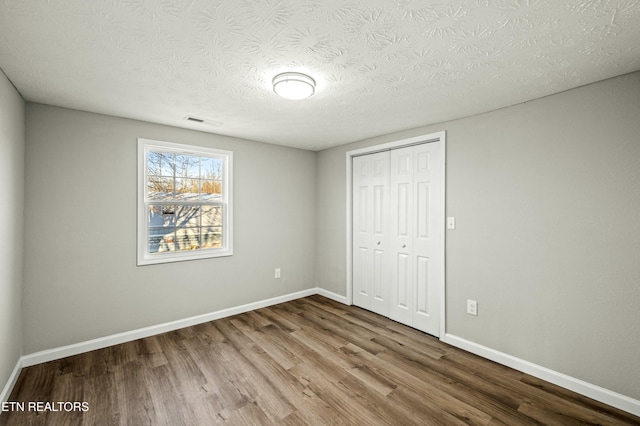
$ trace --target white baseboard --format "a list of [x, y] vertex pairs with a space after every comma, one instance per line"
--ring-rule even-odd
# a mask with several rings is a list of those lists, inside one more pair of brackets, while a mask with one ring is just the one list
[[22, 356], [17, 362], [11, 374], [0, 395], [0, 404], [8, 401], [8, 399], [16, 383], [20, 373], [22, 369]]
[[347, 297], [332, 292], [318, 287], [317, 289], [316, 287], [317, 293], [317, 294], [333, 300], [343, 304], [348, 304], [347, 301]]
[[26, 367], [67, 357], [147, 337], [203, 323], [289, 301], [313, 295], [318, 293], [316, 287], [302, 291], [226, 309], [152, 326], [108, 336], [74, 344], [42, 351], [26, 355], [21, 358], [23, 367]]
[[562, 387], [601, 402], [638, 416], [640, 416], [640, 401], [581, 380], [530, 362], [487, 347], [450, 334], [446, 334], [440, 339], [446, 343], [506, 366]]

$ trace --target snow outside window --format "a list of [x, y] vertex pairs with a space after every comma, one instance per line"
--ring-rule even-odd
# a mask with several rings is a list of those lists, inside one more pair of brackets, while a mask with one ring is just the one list
[[138, 139], [138, 265], [143, 265], [232, 255], [232, 152], [209, 148], [142, 139]]

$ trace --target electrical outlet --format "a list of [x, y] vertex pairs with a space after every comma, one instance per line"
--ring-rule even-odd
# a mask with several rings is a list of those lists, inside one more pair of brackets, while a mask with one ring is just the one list
[[476, 316], [478, 315], [477, 306], [477, 301], [468, 299], [467, 302], [467, 314], [473, 315]]
[[281, 278], [281, 270], [280, 268], [276, 268], [275, 271], [275, 276], [274, 276], [276, 279]]

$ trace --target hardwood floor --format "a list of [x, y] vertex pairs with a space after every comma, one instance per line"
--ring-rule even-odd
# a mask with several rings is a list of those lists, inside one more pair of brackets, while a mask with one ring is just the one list
[[[5, 412], [0, 417], [1, 425], [157, 425], [262, 424], [437, 425], [477, 424], [512, 425], [545, 424], [571, 425], [578, 424], [640, 424], [640, 418], [444, 344], [432, 337], [361, 309], [340, 304], [320, 296], [313, 296], [259, 310], [23, 369], [9, 401], [25, 403], [24, 411]], [[52, 406], [60, 411], [30, 411], [28, 404], [35, 402], [87, 402], [88, 410], [65, 411], [65, 405]]]

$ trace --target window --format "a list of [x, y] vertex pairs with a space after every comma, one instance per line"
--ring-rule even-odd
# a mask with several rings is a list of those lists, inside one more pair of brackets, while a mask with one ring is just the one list
[[232, 152], [208, 148], [142, 139], [138, 139], [138, 264], [143, 265], [232, 255]]

